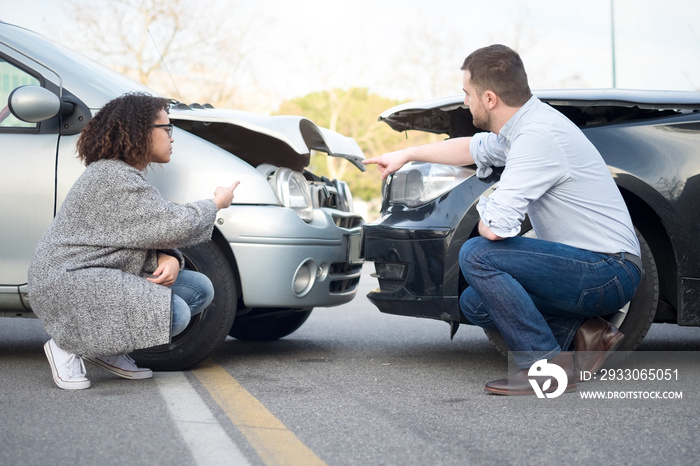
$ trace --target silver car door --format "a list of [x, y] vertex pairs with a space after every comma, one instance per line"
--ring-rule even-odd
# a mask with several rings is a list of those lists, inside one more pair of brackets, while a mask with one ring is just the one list
[[23, 122], [14, 117], [6, 108], [8, 96], [13, 89], [22, 85], [40, 85], [40, 80], [29, 72], [4, 59], [0, 52], [0, 239], [0, 287], [6, 292], [13, 287], [27, 283], [27, 270], [36, 245], [50, 224], [54, 215], [56, 158], [59, 135], [56, 130], [50, 131], [47, 125]]

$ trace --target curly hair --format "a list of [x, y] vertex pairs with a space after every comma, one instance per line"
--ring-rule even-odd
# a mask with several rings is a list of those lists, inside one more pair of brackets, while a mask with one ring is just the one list
[[128, 93], [108, 102], [91, 120], [81, 134], [77, 143], [78, 157], [86, 166], [101, 159], [121, 160], [133, 166], [146, 166], [150, 161], [150, 153], [153, 124], [161, 110], [169, 111], [169, 101], [164, 98], [155, 97], [144, 93]]

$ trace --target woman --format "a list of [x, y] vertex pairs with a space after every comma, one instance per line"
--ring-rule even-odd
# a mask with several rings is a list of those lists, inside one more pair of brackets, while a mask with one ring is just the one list
[[231, 204], [237, 181], [229, 187], [217, 187], [213, 198], [178, 206], [163, 199], [156, 188], [146, 182], [145, 169], [152, 163], [169, 163], [172, 151], [172, 127], [168, 117], [169, 101], [144, 94], [127, 94], [108, 103], [88, 124], [77, 142], [78, 155], [87, 168], [71, 189], [52, 224], [38, 245], [29, 270], [29, 291], [32, 308], [52, 337], [44, 346], [56, 384], [62, 389], [82, 389], [90, 387], [82, 358], [124, 378], [139, 379], [153, 377], [149, 369], [139, 368], [127, 354], [134, 350], [169, 343], [172, 336], [184, 330], [192, 315], [207, 307], [214, 297], [212, 283], [202, 274], [182, 269], [184, 262], [178, 248], [210, 240], [217, 211]]

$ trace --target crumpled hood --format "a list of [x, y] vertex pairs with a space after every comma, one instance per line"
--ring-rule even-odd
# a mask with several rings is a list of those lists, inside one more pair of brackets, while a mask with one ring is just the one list
[[364, 172], [365, 166], [361, 163], [365, 156], [355, 140], [330, 130], [318, 126], [309, 119], [298, 116], [264, 116], [236, 110], [198, 107], [179, 104], [170, 109], [170, 119], [176, 126], [207, 140], [230, 152], [254, 166], [265, 163], [287, 167], [301, 172], [309, 163], [311, 150], [323, 152], [331, 156], [344, 158]]
[[[541, 100], [566, 113], [566, 108], [620, 107], [660, 110], [667, 109], [691, 111], [700, 109], [700, 92], [686, 91], [661, 91], [618, 89], [556, 89], [554, 90], [534, 90], [533, 94]], [[433, 99], [405, 103], [386, 110], [377, 119], [386, 123], [395, 131], [416, 130], [441, 134], [449, 134], [453, 136], [470, 135], [481, 130], [473, 127], [468, 107], [464, 103], [464, 94], [459, 94]], [[454, 134], [456, 127], [460, 127], [461, 134]]]

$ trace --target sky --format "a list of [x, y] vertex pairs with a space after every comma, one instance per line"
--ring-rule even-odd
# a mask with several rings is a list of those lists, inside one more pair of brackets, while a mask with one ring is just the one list
[[[250, 83], [240, 82], [266, 98], [257, 100], [258, 110], [270, 109], [283, 100], [330, 88], [366, 87], [377, 94], [401, 100], [422, 99], [461, 92], [461, 62], [475, 48], [495, 43], [507, 44], [520, 52], [528, 72], [532, 88], [586, 87], [600, 88], [613, 86], [611, 5], [614, 5], [615, 70], [616, 88], [680, 90], [700, 90], [700, 2], [696, 0], [445, 0], [210, 0], [206, 1], [184, 0], [194, 2], [199, 6], [216, 4], [231, 11], [231, 27], [242, 27], [235, 19], [246, 18], [256, 31], [256, 55], [249, 60]], [[0, 20], [24, 26], [71, 46], [71, 41], [80, 40], [71, 17], [66, 14], [60, 0], [0, 0]], [[109, 0], [92, 0], [93, 9]]]

